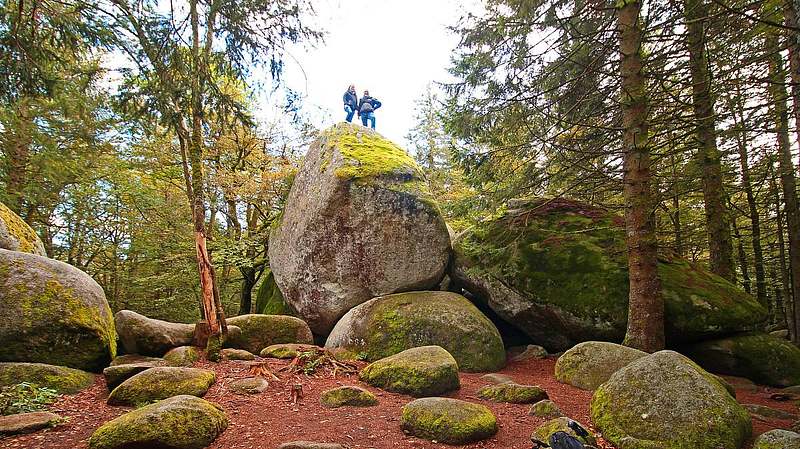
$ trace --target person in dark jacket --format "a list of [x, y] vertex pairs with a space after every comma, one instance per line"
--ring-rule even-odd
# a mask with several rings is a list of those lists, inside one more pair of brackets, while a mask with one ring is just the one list
[[344, 106], [344, 110], [346, 113], [346, 122], [352, 122], [353, 117], [358, 109], [358, 100], [356, 92], [354, 85], [350, 85], [348, 89], [345, 93], [343, 97]]
[[371, 125], [371, 129], [375, 129], [376, 122], [375, 120], [374, 111], [381, 107], [381, 102], [369, 95], [369, 91], [365, 90], [363, 95], [359, 102], [358, 112], [364, 127], [368, 126], [368, 121]]

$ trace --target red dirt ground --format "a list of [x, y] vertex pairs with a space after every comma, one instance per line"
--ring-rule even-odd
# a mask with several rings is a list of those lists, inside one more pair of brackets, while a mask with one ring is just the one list
[[[326, 409], [319, 404], [320, 392], [341, 385], [364, 385], [354, 376], [336, 378], [299, 376], [272, 382], [265, 393], [249, 396], [229, 394], [225, 386], [233, 379], [249, 376], [247, 362], [230, 361], [217, 364], [198, 362], [195, 366], [216, 370], [218, 380], [204, 398], [219, 404], [226, 410], [230, 423], [229, 428], [209, 447], [216, 449], [272, 449], [284, 442], [298, 440], [341, 443], [352, 448], [375, 449], [409, 448], [426, 449], [452, 447], [407, 436], [400, 429], [399, 419], [401, 408], [413, 398], [367, 387], [379, 397], [380, 404], [374, 407]], [[126, 412], [129, 408], [109, 406], [105, 403], [108, 393], [101, 375], [92, 387], [78, 394], [64, 397], [51, 406], [50, 410], [68, 418], [68, 422], [56, 428], [0, 440], [0, 447], [11, 449], [84, 449], [92, 432], [101, 424]], [[589, 404], [592, 394], [558, 382], [553, 377], [555, 358], [512, 363], [499, 373], [511, 376], [518, 383], [541, 385], [565, 414], [587, 425], [594, 431], [589, 418]], [[479, 401], [492, 409], [498, 419], [500, 429], [495, 437], [463, 448], [494, 448], [529, 449], [531, 445], [529, 438], [534, 428], [545, 420], [528, 415], [529, 405], [501, 404]], [[757, 392], [736, 391], [740, 402], [760, 404], [797, 413], [797, 406], [790, 402], [779, 402], [769, 399], [771, 389], [759, 388]], [[476, 391], [486, 383], [479, 379], [481, 374], [461, 373], [462, 388], [450, 397], [477, 402]], [[754, 436], [775, 428], [789, 428], [791, 421], [775, 420], [762, 421], [753, 419]], [[296, 405], [291, 405], [288, 384], [303, 383], [304, 398]], [[288, 361], [270, 360], [270, 367], [275, 370], [286, 365]], [[612, 445], [599, 439], [600, 449], [612, 449]]]

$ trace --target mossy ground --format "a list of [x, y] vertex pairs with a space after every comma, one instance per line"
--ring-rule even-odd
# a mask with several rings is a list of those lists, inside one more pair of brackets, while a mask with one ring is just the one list
[[404, 431], [421, 438], [429, 439], [448, 444], [465, 444], [487, 438], [495, 434], [498, 429], [497, 421], [493, 413], [487, 408], [481, 405], [447, 398], [426, 398], [411, 402], [403, 408], [401, 418], [401, 425]]

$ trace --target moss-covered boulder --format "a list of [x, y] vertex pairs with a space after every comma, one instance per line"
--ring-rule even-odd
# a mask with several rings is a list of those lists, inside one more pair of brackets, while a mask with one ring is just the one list
[[589, 341], [578, 344], [561, 355], [555, 365], [555, 376], [558, 381], [586, 390], [594, 390], [610, 378], [613, 373], [631, 362], [647, 355], [645, 352], [617, 344], [606, 342]]
[[271, 345], [265, 348], [260, 352], [260, 356], [267, 358], [290, 359], [297, 357], [299, 353], [310, 350], [315, 350], [319, 347], [307, 344], [298, 344], [286, 343], [284, 344], [279, 344]]
[[[511, 205], [512, 209], [495, 218], [478, 223], [455, 246], [456, 257], [450, 271], [451, 278], [504, 319], [524, 332], [534, 341], [552, 351], [563, 351], [584, 340], [622, 341], [626, 330], [629, 287], [623, 220], [613, 213], [581, 202], [561, 198], [518, 201]], [[735, 285], [704, 269], [677, 258], [663, 258], [658, 264], [665, 304], [667, 340], [671, 344], [698, 341], [712, 337], [757, 328], [766, 316], [765, 308]]]
[[[549, 443], [550, 437], [557, 432], [564, 432], [579, 440], [581, 443], [592, 446], [596, 445], [596, 440], [583, 424], [566, 417], [558, 417], [546, 422], [535, 429], [531, 436], [532, 443]], [[579, 435], [573, 427], [577, 425], [584, 430], [587, 430], [586, 435]], [[571, 421], [574, 425], [570, 426]], [[656, 449], [656, 447], [651, 448]]]
[[179, 395], [188, 395], [200, 397], [205, 394], [216, 379], [214, 371], [196, 368], [176, 367], [154, 367], [141, 372], [131, 377], [112, 390], [107, 401], [109, 405], [126, 405], [135, 406]]
[[163, 358], [169, 366], [191, 366], [201, 358], [201, 351], [197, 347], [191, 346], [181, 346], [172, 349], [165, 354]]
[[565, 416], [560, 409], [553, 401], [546, 399], [537, 402], [533, 404], [529, 410], [529, 415], [547, 419], [552, 419]]
[[89, 440], [88, 445], [90, 449], [122, 449], [145, 448], [183, 449], [201, 449], [208, 446], [227, 428], [228, 422], [226, 415], [217, 405], [193, 396], [181, 395], [163, 400], [127, 413], [104, 424], [95, 431]]
[[438, 291], [422, 291], [394, 294], [372, 299], [352, 309], [337, 323], [326, 342], [327, 348], [343, 348], [365, 355], [367, 361], [373, 361], [413, 347], [432, 345], [443, 347], [455, 358], [461, 370], [473, 372], [499, 370], [505, 365], [505, 352], [501, 337], [496, 327], [469, 300], [455, 293]]
[[437, 346], [426, 346], [410, 349], [374, 362], [362, 369], [359, 375], [361, 380], [373, 386], [389, 391], [406, 394], [417, 397], [435, 396], [456, 390], [461, 386], [458, 374], [458, 366], [455, 360], [446, 350]]
[[327, 335], [339, 319], [353, 307], [375, 297], [397, 292], [432, 289], [442, 280], [449, 256], [450, 242], [445, 222], [427, 187], [423, 172], [411, 157], [396, 145], [372, 130], [342, 122], [322, 132], [309, 149], [289, 194], [281, 220], [271, 232], [269, 250], [270, 265], [285, 299], [309, 325], [316, 334]]
[[38, 363], [6, 362], [8, 363], [0, 363], [0, 387], [10, 386], [25, 382], [52, 389], [64, 394], [72, 394], [91, 386], [95, 380], [95, 375], [81, 370], [61, 366], [57, 366]]
[[0, 202], [0, 249], [29, 253], [46, 257], [47, 255], [43, 244], [36, 232], [20, 217], [4, 204]]
[[482, 399], [498, 402], [516, 403], [523, 404], [531, 404], [549, 398], [545, 390], [538, 386], [528, 385], [522, 385], [511, 382], [507, 382], [483, 387], [478, 391], [477, 396]]
[[313, 337], [308, 325], [302, 320], [292, 316], [278, 315], [248, 314], [234, 317], [227, 320], [228, 325], [240, 327], [241, 331], [238, 335], [230, 335], [224, 344], [228, 347], [244, 349], [252, 353], [258, 353], [264, 348], [275, 344], [288, 343], [313, 344]]
[[248, 351], [240, 349], [227, 348], [220, 351], [220, 354], [223, 360], [235, 360], [250, 361], [255, 360], [255, 355]]
[[749, 413], [731, 396], [717, 379], [687, 358], [673, 351], [661, 351], [634, 361], [619, 370], [595, 391], [591, 403], [591, 419], [607, 441], [626, 449], [703, 449], [740, 448], [752, 431]]
[[377, 405], [378, 401], [375, 395], [365, 389], [354, 386], [344, 386], [324, 391], [321, 395], [320, 401], [323, 406], [330, 408], [336, 408], [344, 406], [349, 406], [364, 407]]
[[256, 293], [256, 298], [255, 313], [270, 315], [280, 315], [297, 316], [297, 312], [286, 302], [274, 278], [274, 275], [270, 269], [266, 269], [262, 275], [263, 279]]
[[764, 433], [757, 437], [753, 445], [753, 449], [800, 449], [800, 434], [791, 431], [779, 429], [775, 429]]
[[113, 366], [109, 366], [103, 370], [103, 375], [106, 381], [108, 390], [112, 390], [125, 381], [139, 373], [158, 366], [165, 366], [167, 363], [140, 362], [142, 363], [132, 363]]
[[800, 348], [785, 340], [763, 333], [750, 333], [719, 339], [706, 341], [681, 347], [680, 352], [687, 356], [707, 370], [716, 373], [744, 377], [749, 379], [759, 384], [782, 387], [800, 384]]
[[70, 367], [97, 372], [107, 365], [116, 354], [116, 335], [112, 314], [102, 288], [87, 274], [68, 264], [37, 255], [0, 249], [0, 361], [21, 362], [37, 362]]
[[0, 437], [14, 435], [31, 433], [45, 428], [54, 427], [63, 421], [61, 417], [53, 413], [52, 412], [33, 412], [16, 414], [5, 416], [0, 416]]
[[238, 379], [232, 381], [227, 384], [227, 388], [231, 391], [237, 394], [258, 394], [267, 390], [269, 386], [268, 381], [262, 377], [250, 377], [246, 378]]
[[136, 354], [126, 354], [114, 358], [111, 362], [109, 366], [116, 366], [128, 364], [150, 363], [154, 366], [167, 366], [166, 360], [162, 358], [158, 357], [154, 357], [144, 356]]
[[115, 314], [114, 318], [121, 345], [126, 353], [160, 357], [171, 349], [176, 347], [190, 345], [194, 336], [195, 324], [174, 323], [150, 318], [129, 310], [121, 310]]
[[492, 412], [485, 406], [455, 399], [433, 397], [414, 400], [402, 408], [401, 425], [404, 432], [417, 437], [453, 445], [464, 444], [482, 440], [495, 435], [498, 429], [496, 418]]

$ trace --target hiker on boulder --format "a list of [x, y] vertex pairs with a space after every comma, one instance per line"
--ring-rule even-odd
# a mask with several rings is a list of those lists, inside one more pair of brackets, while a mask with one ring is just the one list
[[375, 129], [376, 122], [374, 114], [375, 110], [381, 107], [381, 102], [369, 95], [369, 91], [365, 90], [363, 95], [359, 102], [359, 106], [358, 110], [363, 126], [367, 127], [369, 121], [372, 129]]
[[352, 122], [353, 117], [358, 109], [358, 100], [356, 92], [354, 85], [351, 84], [348, 88], [348, 90], [343, 94], [344, 110], [346, 113], [346, 122]]

